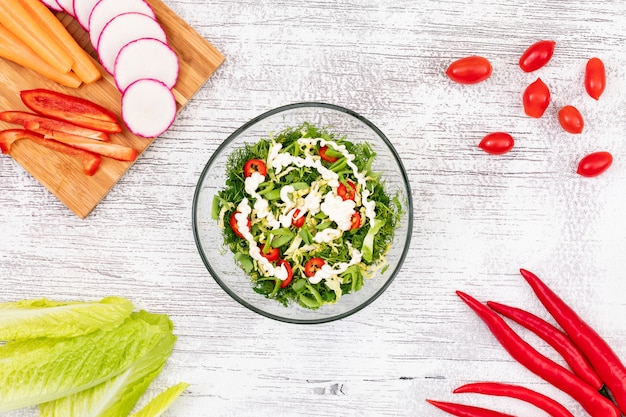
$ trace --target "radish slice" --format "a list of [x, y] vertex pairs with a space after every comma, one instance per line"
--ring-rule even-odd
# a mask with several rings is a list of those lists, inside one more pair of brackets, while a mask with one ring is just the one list
[[99, 0], [93, 8], [89, 17], [89, 28], [90, 40], [94, 48], [98, 48], [99, 39], [104, 28], [112, 19], [119, 15], [127, 13], [140, 13], [156, 19], [154, 12], [150, 6], [143, 0]]
[[114, 69], [114, 78], [118, 89], [123, 93], [129, 85], [138, 80], [149, 78], [163, 82], [169, 89], [173, 88], [177, 81], [179, 69], [178, 56], [167, 44], [157, 39], [148, 38], [144, 38], [130, 42], [121, 49], [116, 59]]
[[97, 49], [101, 63], [106, 70], [112, 74], [114, 70], [115, 61], [121, 49], [127, 44], [135, 40], [143, 38], [154, 38], [164, 42], [168, 41], [166, 35], [159, 23], [151, 17], [138, 13], [126, 13], [116, 17], [108, 23], [103, 30], [98, 43]]
[[73, 4], [73, 0], [56, 0], [61, 9], [73, 17], [75, 16], [74, 11]]
[[56, 0], [42, 0], [40, 1], [50, 9], [56, 12], [62, 12], [63, 10], [57, 2]]
[[73, 5], [75, 18], [81, 25], [85, 30], [89, 30], [89, 18], [93, 9], [99, 0], [73, 0]]
[[139, 136], [149, 138], [156, 137], [165, 132], [172, 124], [176, 117], [177, 109], [175, 97], [170, 89], [160, 81], [152, 79], [143, 79], [135, 82], [128, 87], [122, 96], [122, 118], [130, 131]]

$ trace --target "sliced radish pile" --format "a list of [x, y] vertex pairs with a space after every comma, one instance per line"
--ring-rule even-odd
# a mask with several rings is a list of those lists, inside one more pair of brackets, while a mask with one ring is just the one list
[[177, 111], [176, 101], [171, 89], [161, 82], [153, 79], [142, 79], [131, 84], [125, 91], [122, 97], [122, 118], [130, 131], [139, 136], [150, 138], [158, 136], [164, 132], [171, 126], [175, 119]]
[[76, 19], [79, 23], [85, 30], [89, 30], [89, 19], [93, 9], [100, 0], [73, 0], [74, 15]]
[[100, 60], [103, 66], [109, 73], [113, 74], [115, 61], [120, 51], [124, 46], [133, 41], [142, 38], [154, 38], [164, 42], [168, 41], [166, 35], [159, 23], [152, 18], [146, 15], [138, 13], [126, 13], [113, 18], [104, 28], [100, 36], [97, 48]]
[[149, 38], [144, 38], [130, 42], [121, 49], [116, 59], [114, 69], [114, 76], [117, 87], [123, 93], [129, 85], [138, 80], [147, 78], [159, 80], [169, 88], [173, 88], [177, 81], [179, 69], [178, 56], [167, 44], [157, 39]]
[[156, 19], [154, 12], [150, 6], [143, 0], [101, 0], [96, 3], [91, 12], [89, 18], [89, 30], [90, 40], [94, 48], [98, 48], [99, 39], [104, 28], [112, 19], [119, 15], [127, 13], [140, 13]]
[[57, 2], [56, 0], [42, 0], [40, 1], [50, 9], [56, 12], [62, 12], [63, 10]]
[[75, 16], [73, 4], [73, 0], [56, 0], [61, 9], [70, 15], [74, 17]]
[[179, 62], [176, 52], [168, 45], [166, 33], [160, 25], [152, 8], [145, 0], [40, 0], [53, 10], [66, 12], [74, 17], [83, 28], [88, 31], [91, 42], [99, 56], [100, 62], [106, 71], [113, 75], [117, 88], [122, 94], [122, 117], [130, 131], [137, 135], [150, 138], [158, 136], [167, 130], [174, 121], [177, 113], [177, 104], [172, 90], [178, 80]]

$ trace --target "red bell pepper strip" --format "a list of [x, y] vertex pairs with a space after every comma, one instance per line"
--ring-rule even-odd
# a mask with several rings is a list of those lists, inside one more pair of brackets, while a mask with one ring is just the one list
[[[31, 113], [19, 111], [5, 111], [0, 113], [0, 120], [10, 123], [20, 125], [30, 130], [43, 134], [42, 132], [37, 132], [37, 128], [59, 131], [103, 141], [110, 141], [107, 133], [79, 126], [66, 122]], [[36, 127], [31, 124], [29, 129], [25, 126], [30, 123], [35, 123]]]
[[426, 401], [432, 405], [450, 414], [460, 417], [515, 417], [511, 415], [479, 407], [467, 405], [448, 402], [436, 401], [427, 399]]
[[588, 359], [611, 393], [621, 411], [626, 414], [626, 368], [617, 355], [603, 338], [590, 326], [579, 317], [574, 310], [570, 307], [560, 298], [543, 282], [535, 274], [521, 268], [521, 274], [531, 287], [543, 305]]
[[135, 149], [125, 146], [108, 142], [105, 142], [74, 135], [68, 133], [49, 130], [43, 130], [44, 138], [47, 139], [53, 139], [57, 141], [73, 147], [98, 154], [107, 157], [122, 161], [134, 161], [137, 156], [137, 152]]
[[522, 386], [495, 382], [479, 382], [464, 385], [455, 389], [453, 393], [475, 393], [489, 395], [508, 397], [518, 399], [534, 405], [547, 413], [553, 417], [574, 417], [574, 415], [570, 412], [561, 404], [545, 395]]
[[75, 148], [51, 139], [47, 139], [35, 133], [21, 129], [9, 129], [0, 132], [0, 150], [4, 154], [10, 154], [13, 143], [18, 140], [27, 139], [56, 152], [62, 153], [78, 159], [83, 164], [83, 171], [86, 175], [91, 176], [95, 174], [100, 164], [101, 160], [100, 156], [94, 154], [80, 149]]
[[599, 391], [603, 385], [602, 381], [590, 364], [588, 360], [565, 333], [543, 319], [531, 313], [521, 309], [490, 301], [486, 304], [497, 312], [513, 320], [537, 335], [555, 349], [564, 359], [576, 375], [588, 383], [594, 388]]
[[53, 91], [44, 89], [22, 90], [20, 96], [23, 102], [28, 108], [37, 113], [56, 119], [63, 120], [84, 127], [109, 133], [118, 133], [122, 131], [122, 127], [118, 122], [117, 117], [110, 111], [99, 105], [87, 100]]
[[532, 372], [571, 396], [593, 417], [619, 417], [620, 413], [613, 403], [577, 376], [559, 364], [541, 354], [525, 341], [498, 315], [492, 310], [467, 294], [457, 290], [457, 295], [485, 322], [495, 337], [511, 356]]

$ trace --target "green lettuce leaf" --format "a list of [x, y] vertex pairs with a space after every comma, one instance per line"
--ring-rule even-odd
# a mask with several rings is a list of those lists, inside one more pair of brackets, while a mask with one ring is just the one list
[[40, 338], [21, 341], [11, 341], [0, 347], [0, 412], [34, 405], [62, 398], [96, 386], [127, 371], [139, 360], [154, 349], [163, 339], [163, 329], [161, 324], [153, 324], [140, 318], [145, 314], [133, 312], [120, 326], [111, 330], [99, 330], [85, 335], [69, 338]]
[[170, 387], [156, 396], [144, 407], [136, 413], [133, 414], [129, 417], [160, 417], [173, 403], [188, 387], [188, 383], [182, 382], [178, 384]]
[[133, 304], [126, 299], [115, 297], [109, 297], [96, 302], [69, 302], [65, 303], [47, 300], [48, 299], [26, 300], [0, 304], [0, 340], [22, 340], [43, 337], [72, 337], [87, 334], [102, 329], [111, 329], [120, 325], [130, 314], [133, 310]]
[[368, 262], [373, 262], [374, 239], [376, 235], [382, 227], [386, 223], [384, 219], [380, 219], [376, 218], [373, 223], [364, 239], [363, 243], [362, 252], [363, 259]]
[[160, 329], [161, 335], [160, 339], [154, 347], [135, 362], [123, 373], [103, 383], [92, 388], [54, 401], [40, 404], [40, 417], [112, 417], [127, 416], [153, 380], [161, 371], [166, 361], [172, 352], [176, 338], [172, 333], [173, 325], [167, 316], [148, 313], [142, 310], [134, 315], [135, 320], [142, 320]]

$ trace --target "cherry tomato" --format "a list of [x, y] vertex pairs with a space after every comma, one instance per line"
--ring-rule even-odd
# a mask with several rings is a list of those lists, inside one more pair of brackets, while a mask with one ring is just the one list
[[[242, 233], [240, 232], [238, 222], [237, 224], [236, 215], [240, 213], [239, 212], [235, 212], [230, 216], [229, 223], [229, 224], [234, 233], [239, 237], [243, 239], [244, 237]], [[251, 226], [250, 219], [248, 219], [248, 229]]]
[[606, 87], [606, 75], [603, 61], [598, 58], [594, 57], [587, 62], [585, 76], [585, 88], [588, 94], [597, 101]]
[[337, 193], [344, 201], [347, 200], [353, 200], [355, 199], [356, 191], [356, 187], [354, 183], [350, 181], [346, 181], [347, 185], [343, 183], [342, 183], [338, 186]]
[[582, 116], [579, 110], [575, 107], [570, 105], [566, 105], [559, 110], [558, 115], [558, 119], [563, 129], [567, 132], [574, 134], [578, 134], [582, 132], [584, 127], [584, 121]]
[[581, 159], [578, 166], [577, 173], [582, 176], [589, 177], [594, 177], [599, 175], [606, 171], [611, 165], [613, 160], [611, 153], [604, 151], [600, 151], [587, 155]]
[[485, 136], [478, 145], [481, 149], [490, 154], [498, 155], [503, 154], [508, 152], [512, 149], [514, 145], [514, 141], [513, 137], [509, 134], [504, 132], [494, 132]]
[[293, 278], [293, 273], [291, 265], [286, 261], [281, 259], [277, 262], [277, 266], [284, 266], [287, 272], [287, 278], [280, 283], [280, 288], [284, 288], [288, 286], [292, 280]]
[[261, 247], [261, 255], [269, 261], [272, 262], [277, 261], [280, 257], [280, 249], [271, 247], [268, 249], [265, 248], [265, 244], [264, 243]]
[[481, 82], [489, 78], [492, 72], [492, 67], [490, 63], [486, 58], [479, 56], [469, 56], [452, 62], [446, 71], [446, 75], [453, 81], [463, 84], [473, 84]]
[[555, 44], [557, 44], [553, 41], [542, 40], [535, 43], [526, 49], [526, 50], [522, 55], [519, 61], [519, 65], [522, 70], [526, 72], [532, 72], [546, 65], [550, 60], [554, 52]]
[[265, 176], [267, 172], [266, 165], [262, 160], [258, 159], [249, 159], [244, 165], [244, 173], [245, 177], [250, 177], [253, 173], [257, 172], [263, 176]]
[[523, 94], [523, 104], [525, 113], [530, 117], [539, 118], [542, 116], [549, 105], [550, 101], [550, 91], [547, 85], [539, 78], [535, 82], [531, 83], [525, 90]]
[[350, 230], [354, 230], [359, 228], [361, 225], [361, 214], [360, 216], [359, 212], [354, 212], [351, 217], [351, 223]]
[[298, 217], [300, 214], [300, 209], [296, 209], [293, 214], [292, 219], [292, 225], [297, 228], [301, 228], [304, 224], [306, 219], [305, 215]]
[[323, 259], [318, 257], [314, 257], [309, 260], [305, 263], [304, 270], [304, 274], [308, 277], [312, 277], [322, 268], [325, 263]]
[[328, 151], [328, 147], [326, 146], [324, 146], [319, 149], [319, 154], [322, 160], [327, 161], [325, 162], [333, 163], [337, 161], [339, 159], [336, 157], [329, 156], [325, 153]]

